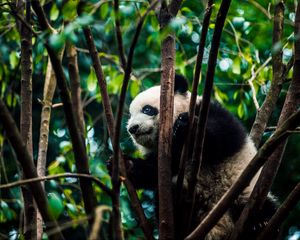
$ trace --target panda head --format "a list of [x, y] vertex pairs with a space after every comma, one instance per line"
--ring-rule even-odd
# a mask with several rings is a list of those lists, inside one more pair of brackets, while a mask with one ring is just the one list
[[[130, 105], [129, 112], [130, 110], [130, 118], [128, 122], [127, 129], [135, 145], [145, 154], [152, 153], [157, 151], [158, 137], [159, 128], [160, 106], [160, 86], [155, 86], [138, 94], [133, 100]], [[190, 93], [188, 90], [188, 84], [186, 79], [183, 76], [175, 74], [174, 98], [174, 102], [173, 123], [174, 123], [180, 113], [187, 112], [189, 108], [190, 97]]]

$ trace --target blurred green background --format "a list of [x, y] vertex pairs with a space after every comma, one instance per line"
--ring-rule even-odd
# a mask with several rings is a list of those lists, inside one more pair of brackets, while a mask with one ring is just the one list
[[[284, 16], [285, 20], [283, 41], [272, 48], [273, 14], [275, 1], [260, 0], [259, 2], [251, 1], [233, 1], [231, 6], [222, 37], [216, 70], [213, 97], [239, 118], [250, 129], [255, 117], [256, 111], [252, 98], [253, 94], [248, 83], [253, 73], [263, 66], [253, 82], [259, 104], [263, 102], [272, 80], [272, 71], [270, 58], [272, 51], [277, 51], [283, 46], [283, 60], [286, 64], [292, 55], [293, 29], [296, 1], [286, 1]], [[96, 78], [81, 27], [90, 24], [102, 63], [114, 112], [115, 112], [123, 77], [123, 73], [118, 55], [114, 26], [115, 18], [112, 1], [86, 1], [83, 6], [84, 14], [76, 18], [77, 1], [57, 1], [43, 1], [45, 11], [52, 24], [60, 33], [49, 38], [50, 43], [58, 52], [67, 40], [77, 46], [86, 129], [86, 141], [91, 173], [110, 187], [110, 178], [106, 169], [105, 162], [111, 154], [111, 143], [109, 139]], [[160, 42], [165, 33], [159, 31], [159, 25], [155, 13], [151, 12], [146, 20], [135, 51], [132, 75], [127, 94], [122, 128], [121, 149], [128, 154], [137, 154], [125, 129], [128, 112], [128, 104], [139, 92], [160, 82]], [[0, 97], [5, 100], [16, 121], [19, 122], [20, 106], [20, 39], [15, 20], [5, 4], [0, 6]], [[169, 29], [176, 32], [176, 71], [186, 76], [191, 84], [206, 1], [184, 1], [181, 9], [176, 18], [172, 20]], [[85, 239], [87, 222], [80, 224], [75, 222], [85, 216], [80, 190], [76, 179], [67, 178], [46, 182], [46, 188], [51, 207], [50, 211], [62, 225], [66, 222], [72, 220], [74, 224], [66, 230], [71, 239]], [[52, 174], [76, 171], [69, 134], [67, 128], [62, 107], [57, 107], [52, 109], [47, 166], [47, 174]], [[33, 17], [34, 30], [38, 31], [38, 37], [33, 39], [33, 125], [34, 159], [37, 159], [41, 106], [40, 101], [43, 97], [43, 89], [47, 59], [47, 52], [43, 44], [48, 35], [40, 31], [34, 15]], [[296, 133], [290, 138], [285, 155], [273, 188], [274, 193], [281, 203], [300, 179], [299, 142], [300, 135]], [[19, 188], [0, 191], [0, 238], [21, 239], [19, 228], [22, 209], [22, 202]], [[125, 52], [128, 52], [139, 17], [144, 13], [149, 5], [148, 1], [140, 0], [124, 1], [120, 0], [120, 16]], [[19, 180], [19, 175], [15, 156], [0, 125], [0, 184]], [[126, 191], [122, 187], [121, 196], [122, 218], [126, 239], [142, 239], [142, 231], [137, 226]], [[284, 239], [300, 239], [300, 205], [298, 204], [285, 223], [284, 232]], [[202, 75], [204, 79], [214, 26], [214, 21], [221, 1], [215, 2], [205, 50]], [[155, 213], [153, 205], [153, 193], [149, 191], [138, 191], [139, 196], [143, 201], [142, 205], [148, 218], [153, 220]], [[275, 126], [281, 109], [291, 76], [290, 72], [287, 81], [284, 85], [279, 101], [268, 126]], [[95, 189], [99, 205], [111, 205], [110, 199], [95, 185]], [[60, 103], [59, 95], [56, 91], [53, 103]], [[63, 60], [65, 73], [68, 77], [66, 56]], [[199, 89], [200, 95], [203, 88], [203, 80]], [[68, 25], [64, 27], [64, 21], [71, 21]], [[265, 134], [265, 139], [270, 136], [270, 132]]]

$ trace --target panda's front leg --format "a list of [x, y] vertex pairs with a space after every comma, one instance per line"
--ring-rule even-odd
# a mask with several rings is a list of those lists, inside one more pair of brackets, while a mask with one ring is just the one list
[[[135, 188], [138, 189], [147, 189], [151, 190], [157, 188], [157, 158], [154, 156], [149, 156], [145, 159], [136, 158], [132, 158], [126, 155], [123, 155], [123, 156], [125, 163], [126, 168], [127, 176], [132, 183]], [[112, 156], [106, 163], [110, 175], [112, 175]]]
[[172, 168], [173, 176], [177, 175], [178, 171], [181, 154], [186, 138], [189, 128], [189, 119], [188, 112], [184, 112], [179, 115], [173, 125], [173, 129], [172, 148]]
[[158, 173], [157, 166], [157, 158], [158, 157], [152, 156], [145, 159], [136, 158], [138, 159], [132, 159], [127, 158], [125, 161], [128, 163], [126, 164], [127, 170], [127, 175], [130, 180], [133, 184], [135, 188], [140, 189], [146, 189], [150, 190], [157, 189], [158, 180], [157, 171]]

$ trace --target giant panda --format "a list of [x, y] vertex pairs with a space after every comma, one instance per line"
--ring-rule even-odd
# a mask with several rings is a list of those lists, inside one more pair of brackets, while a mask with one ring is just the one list
[[[196, 227], [223, 195], [233, 184], [254, 156], [257, 151], [252, 141], [247, 134], [245, 129], [239, 121], [230, 113], [222, 107], [219, 103], [212, 101], [210, 106], [205, 138], [201, 174], [196, 186], [197, 196], [195, 211], [192, 228]], [[135, 159], [125, 156], [128, 176], [136, 188], [157, 190], [158, 179], [157, 170], [158, 165], [157, 158], [159, 125], [160, 107], [160, 86], [154, 86], [138, 94], [132, 101], [129, 108], [130, 116], [127, 126], [128, 132], [135, 146], [139, 149], [143, 156], [143, 159]], [[188, 90], [188, 85], [187, 81], [182, 75], [175, 74], [173, 128], [172, 167], [172, 174], [175, 178], [179, 169], [180, 152], [186, 136], [188, 128], [188, 113], [191, 94]], [[206, 237], [206, 239], [216, 240], [227, 239], [231, 232], [237, 219], [249, 197], [257, 178], [256, 176], [250, 184], [243, 192], [228, 211], [223, 216]], [[268, 220], [276, 210], [276, 204], [272, 198], [268, 197], [264, 205], [263, 209], [256, 218], [255, 222], [249, 227], [249, 231], [244, 239], [254, 239]], [[198, 108], [201, 103], [201, 97], [198, 95], [197, 104]]]

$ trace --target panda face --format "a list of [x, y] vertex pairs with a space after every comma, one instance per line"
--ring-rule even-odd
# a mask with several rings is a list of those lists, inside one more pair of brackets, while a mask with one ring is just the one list
[[137, 95], [130, 105], [129, 112], [130, 110], [130, 118], [127, 125], [127, 129], [135, 145], [143, 151], [146, 151], [146, 149], [151, 149], [155, 148], [157, 143], [158, 133], [159, 113], [159, 109], [160, 87], [158, 86], [149, 89]]
[[[136, 98], [132, 101], [129, 109], [130, 113], [130, 118], [127, 125], [127, 129], [133, 141], [137, 148], [145, 154], [157, 151], [158, 136], [159, 128], [160, 104], [160, 86], [156, 86], [142, 92], [136, 96]], [[174, 100], [174, 104], [173, 121], [174, 123], [180, 113], [188, 111], [190, 98], [190, 93], [188, 92], [180, 93], [175, 91]]]

